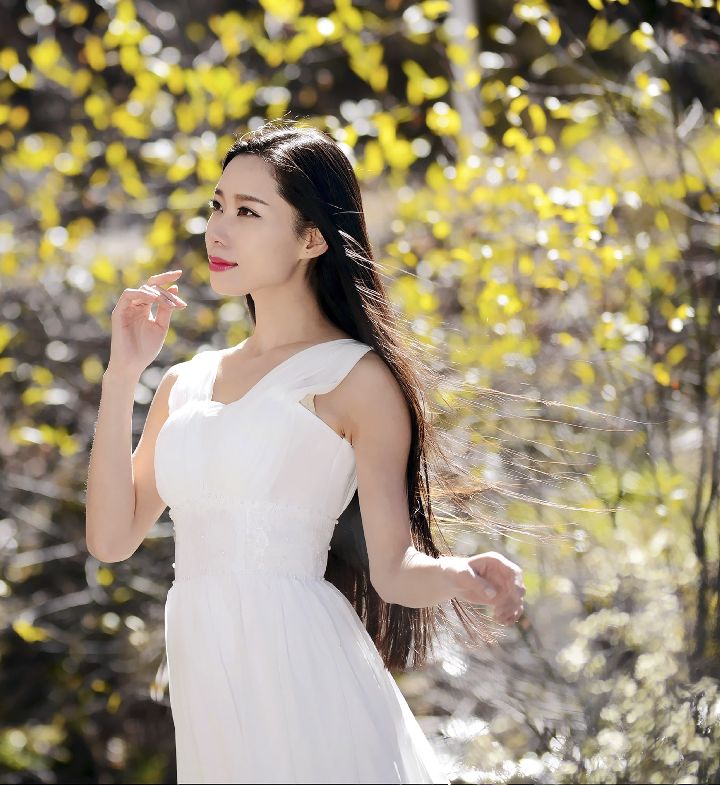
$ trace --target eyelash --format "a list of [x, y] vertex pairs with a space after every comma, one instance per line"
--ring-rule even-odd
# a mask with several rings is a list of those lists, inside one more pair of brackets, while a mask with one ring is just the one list
[[[212, 199], [207, 202], [207, 205], [213, 212], [218, 210], [221, 207], [218, 201]], [[242, 206], [237, 209], [239, 210], [247, 210], [249, 214], [253, 216], [258, 217], [256, 213], [246, 207]]]

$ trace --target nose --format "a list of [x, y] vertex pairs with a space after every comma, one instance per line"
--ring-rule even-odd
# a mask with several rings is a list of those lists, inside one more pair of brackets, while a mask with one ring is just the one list
[[212, 227], [208, 226], [205, 233], [207, 245], [210, 246], [223, 246], [225, 243], [224, 233], [215, 226]]

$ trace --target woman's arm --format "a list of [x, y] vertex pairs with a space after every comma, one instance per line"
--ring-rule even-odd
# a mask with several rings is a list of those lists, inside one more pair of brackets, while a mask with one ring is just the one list
[[115, 561], [111, 556], [117, 549], [117, 542], [122, 540], [130, 527], [134, 512], [134, 491], [130, 458], [132, 447], [131, 425], [135, 387], [138, 381], [135, 376], [106, 370], [102, 379], [101, 396], [89, 462], [86, 495], [86, 542], [89, 553], [103, 561]]
[[154, 452], [157, 435], [168, 416], [168, 395], [176, 377], [177, 364], [167, 370], [156, 391], [149, 409], [141, 438], [134, 453], [132, 451], [132, 416], [136, 375], [108, 368], [103, 376], [101, 398], [89, 463], [86, 499], [86, 543], [89, 552], [101, 561], [114, 562], [125, 560], [132, 555], [167, 506], [157, 493], [154, 471]]
[[379, 356], [368, 352], [351, 372], [352, 382], [342, 387], [343, 403], [350, 415], [352, 441], [355, 453], [359, 500], [370, 565], [370, 576], [373, 586], [384, 601], [416, 608], [433, 606], [457, 597], [481, 604], [496, 604], [496, 620], [512, 623], [524, 593], [520, 568], [496, 553], [479, 554], [472, 557], [442, 556], [435, 558], [419, 551], [412, 544], [406, 483], [406, 470], [411, 440], [411, 421], [406, 401], [394, 376]]
[[160, 285], [177, 279], [183, 272], [178, 269], [152, 275], [139, 288], [124, 288], [111, 314], [112, 331], [109, 364], [103, 376], [101, 398], [89, 463], [86, 494], [86, 543], [90, 553], [103, 561], [122, 561], [133, 553], [166, 506], [156, 492], [153, 461], [156, 436], [168, 416], [168, 395], [174, 381], [174, 365], [166, 372], [153, 398], [138, 448], [132, 455], [132, 417], [135, 387], [142, 373], [160, 352], [169, 328], [171, 314], [175, 308], [188, 305], [176, 293], [178, 286], [173, 283], [167, 290]]

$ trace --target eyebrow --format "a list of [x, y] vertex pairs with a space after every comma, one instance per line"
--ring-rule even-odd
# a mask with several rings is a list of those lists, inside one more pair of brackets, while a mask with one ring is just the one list
[[[247, 201], [260, 203], [267, 206], [271, 206], [267, 202], [257, 197], [247, 194], [234, 194], [235, 201]], [[224, 198], [223, 192], [219, 189], [215, 188], [215, 194], [219, 195]]]

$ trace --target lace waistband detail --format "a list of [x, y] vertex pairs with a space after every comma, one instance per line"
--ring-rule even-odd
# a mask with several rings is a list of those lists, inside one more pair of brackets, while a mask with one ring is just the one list
[[199, 499], [194, 499], [192, 505], [171, 507], [170, 516], [174, 524], [175, 546], [175, 579], [180, 580], [197, 576], [249, 572], [312, 578], [322, 578], [325, 572], [329, 545], [337, 519], [317, 510], [285, 503], [261, 500], [241, 501], [235, 500], [225, 505], [208, 504], [205, 495]]

